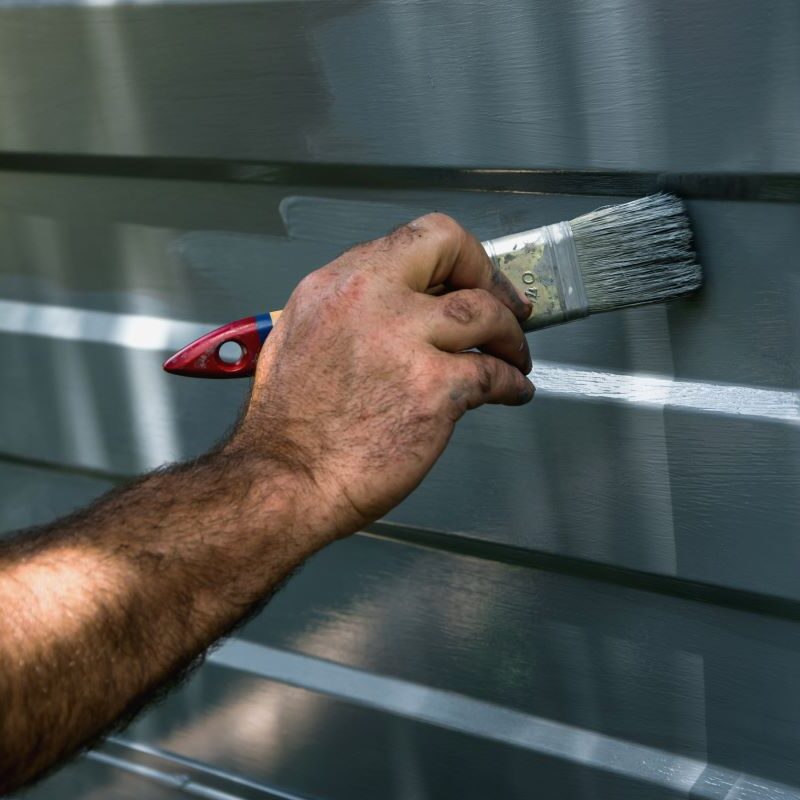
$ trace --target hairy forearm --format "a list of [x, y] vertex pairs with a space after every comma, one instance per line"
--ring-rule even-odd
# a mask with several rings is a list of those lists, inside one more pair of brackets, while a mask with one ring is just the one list
[[306, 486], [287, 466], [224, 450], [193, 464], [149, 476], [134, 485], [108, 495], [86, 511], [35, 532], [24, 532], [0, 547], [0, 681], [0, 790], [9, 791], [97, 738], [114, 720], [130, 718], [159, 686], [187, 668], [213, 642], [259, 605], [296, 565], [328, 541], [323, 520], [307, 526]]
[[[532, 308], [489, 259], [479, 242], [449, 218], [434, 213], [348, 252], [301, 282], [262, 349], [248, 406], [233, 436], [220, 450], [195, 463], [153, 475], [108, 496], [83, 513], [0, 545], [0, 791], [22, 784], [130, 716], [173, 677], [182, 674], [209, 645], [254, 610], [301, 561], [333, 539], [350, 534], [389, 511], [417, 486], [446, 446], [458, 418], [483, 403], [523, 404], [533, 397], [530, 354], [520, 325]], [[455, 291], [436, 297], [426, 291], [444, 286]]]

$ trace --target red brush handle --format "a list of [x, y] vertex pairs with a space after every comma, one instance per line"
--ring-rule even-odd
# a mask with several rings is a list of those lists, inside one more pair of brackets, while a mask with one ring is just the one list
[[[206, 334], [183, 348], [164, 362], [163, 367], [165, 371], [175, 374], [193, 377], [208, 378], [234, 378], [251, 376], [255, 371], [258, 355], [280, 312], [267, 313], [226, 324]], [[233, 343], [239, 347], [238, 359], [232, 361], [222, 356], [220, 351], [226, 343]]]

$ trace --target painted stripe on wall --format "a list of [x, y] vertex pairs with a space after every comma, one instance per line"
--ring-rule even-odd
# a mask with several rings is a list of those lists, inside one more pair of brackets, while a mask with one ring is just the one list
[[661, 377], [638, 374], [624, 374], [575, 368], [569, 366], [542, 362], [536, 364], [530, 376], [536, 385], [548, 393], [633, 403], [641, 406], [670, 407], [728, 415], [742, 415], [794, 422], [800, 421], [800, 395], [794, 391], [762, 389], [729, 384], [681, 381]]
[[[668, 407], [726, 415], [740, 415], [794, 423], [800, 422], [800, 395], [797, 391], [763, 389], [739, 385], [682, 381], [640, 374], [626, 374], [582, 369], [562, 364], [537, 362], [531, 374], [538, 391], [573, 398], [595, 399], [656, 407]], [[41, 336], [167, 353], [178, 349], [222, 323], [186, 322], [159, 317], [78, 309], [70, 307], [0, 300], [0, 333]]]

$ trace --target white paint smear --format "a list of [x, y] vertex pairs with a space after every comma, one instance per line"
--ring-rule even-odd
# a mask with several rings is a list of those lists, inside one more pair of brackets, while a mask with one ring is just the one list
[[[741, 415], [793, 422], [800, 422], [800, 396], [797, 391], [764, 389], [739, 385], [685, 381], [651, 375], [618, 373], [585, 369], [551, 362], [537, 362], [530, 376], [540, 393], [602, 400], [662, 408], [669, 407], [726, 415]], [[185, 322], [161, 317], [78, 309], [73, 307], [0, 300], [0, 333], [12, 333], [105, 344], [134, 349], [174, 352], [222, 323]]]
[[668, 378], [638, 374], [625, 374], [582, 369], [553, 363], [538, 362], [529, 376], [539, 390], [550, 394], [586, 397], [657, 407], [673, 407], [729, 415], [743, 415], [795, 422], [800, 421], [800, 407], [798, 391], [774, 390], [727, 384], [681, 381]]

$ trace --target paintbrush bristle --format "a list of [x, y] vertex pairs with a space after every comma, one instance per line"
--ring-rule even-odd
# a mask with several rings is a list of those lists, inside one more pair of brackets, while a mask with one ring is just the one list
[[602, 208], [570, 221], [574, 236], [575, 246], [591, 313], [646, 303], [664, 301], [696, 290], [702, 282], [702, 272], [692, 248], [692, 235], [684, 205], [680, 199], [670, 194], [661, 193], [622, 204]]

